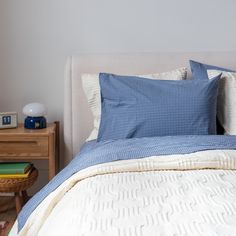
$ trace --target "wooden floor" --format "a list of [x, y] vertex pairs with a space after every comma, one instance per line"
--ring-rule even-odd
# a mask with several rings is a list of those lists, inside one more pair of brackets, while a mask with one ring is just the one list
[[0, 221], [8, 221], [9, 223], [5, 229], [3, 230], [0, 229], [0, 236], [6, 236], [12, 227], [16, 218], [15, 204], [14, 199], [13, 197], [4, 197], [0, 196]]

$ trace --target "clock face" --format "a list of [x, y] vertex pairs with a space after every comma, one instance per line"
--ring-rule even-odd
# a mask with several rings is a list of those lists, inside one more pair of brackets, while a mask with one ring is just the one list
[[5, 115], [7, 116], [2, 116], [2, 125], [10, 125], [11, 123], [11, 116], [9, 115]]
[[4, 112], [0, 113], [0, 129], [7, 128], [13, 128], [17, 127], [17, 113], [15, 112]]

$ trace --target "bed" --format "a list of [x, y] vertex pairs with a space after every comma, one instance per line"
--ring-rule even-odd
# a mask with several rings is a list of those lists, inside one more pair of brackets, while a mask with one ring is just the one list
[[[124, 119], [132, 120], [132, 101], [129, 88], [127, 90], [128, 110], [124, 110], [123, 100], [118, 105], [108, 96], [114, 96], [121, 80], [123, 88], [122, 94], [126, 93], [127, 84], [129, 80], [137, 85], [137, 89], [132, 92], [132, 96], [136, 96], [136, 91], [140, 86], [142, 95], [146, 84], [146, 79], [135, 76], [130, 78], [125, 75], [148, 75], [186, 66], [189, 59], [198, 60], [230, 68], [236, 68], [236, 53], [159, 53], [83, 55], [68, 58], [65, 73], [64, 139], [65, 143], [65, 160], [68, 165], [47, 185], [28, 202], [19, 215], [9, 236], [22, 235], [95, 235], [113, 236], [173, 235], [236, 235], [236, 138], [233, 133], [227, 132], [231, 135], [216, 135], [211, 121], [207, 123], [207, 136], [205, 129], [201, 129], [201, 125], [207, 120], [205, 116], [201, 122], [195, 122], [187, 128], [186, 121], [173, 124], [173, 120], [164, 118], [157, 123], [168, 120], [168, 135], [153, 135], [154, 127], [149, 126], [134, 132], [130, 132], [129, 128], [121, 124], [118, 129], [118, 123]], [[88, 104], [82, 85], [81, 75], [85, 73], [94, 73], [107, 72], [99, 75], [102, 92], [102, 108], [110, 109], [105, 117], [105, 112], [101, 114], [100, 127], [97, 138], [99, 142], [86, 140], [95, 126], [93, 116]], [[185, 103], [188, 93], [184, 93], [186, 86], [196, 97], [204, 91], [217, 91], [216, 86], [222, 75], [215, 68], [211, 68], [212, 79], [204, 81], [204, 85], [198, 94], [198, 88], [202, 87], [202, 82], [193, 82], [183, 81], [159, 82], [148, 79], [147, 89], [157, 86], [166, 92], [166, 83], [170, 83], [172, 88], [178, 87], [171, 93], [178, 93], [178, 98]], [[117, 125], [108, 127], [106, 125], [118, 108], [122, 111], [117, 121], [117, 114], [114, 118]], [[177, 113], [184, 121], [187, 112], [177, 109]], [[192, 104], [185, 104], [187, 111], [191, 110]], [[144, 94], [149, 103], [152, 96], [148, 94]], [[149, 128], [150, 137], [144, 136], [147, 128]], [[121, 79], [113, 74], [119, 74], [124, 75]], [[192, 133], [192, 127], [196, 124], [195, 133]], [[101, 77], [103, 77], [104, 91], [102, 87]], [[212, 112], [208, 117], [217, 116]], [[156, 129], [162, 130], [163, 124]], [[192, 115], [197, 114], [193, 108]], [[204, 107], [204, 111], [212, 110]], [[143, 119], [151, 119], [145, 115]], [[172, 135], [175, 131], [180, 135]], [[163, 101], [167, 100], [164, 93]], [[134, 101], [140, 98], [138, 94]], [[107, 88], [106, 80], [110, 83]], [[157, 115], [152, 112], [155, 119]], [[182, 133], [183, 129], [188, 130]], [[202, 108], [202, 104], [197, 106]]]

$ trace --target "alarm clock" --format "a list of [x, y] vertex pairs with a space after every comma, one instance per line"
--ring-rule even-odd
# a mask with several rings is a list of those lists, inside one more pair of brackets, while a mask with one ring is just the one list
[[0, 112], [0, 129], [9, 128], [16, 128], [17, 126], [17, 112]]

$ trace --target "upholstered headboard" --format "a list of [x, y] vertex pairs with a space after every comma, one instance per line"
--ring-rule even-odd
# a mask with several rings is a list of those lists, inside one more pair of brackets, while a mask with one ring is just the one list
[[101, 54], [97, 55], [91, 54], [85, 54], [69, 57], [66, 64], [65, 73], [65, 90], [64, 97], [65, 95], [64, 114], [64, 132], [65, 154], [65, 158], [66, 162], [70, 161], [73, 156], [78, 153], [81, 146], [85, 141], [92, 129], [92, 116], [91, 112], [88, 108], [88, 105], [83, 91], [80, 77], [82, 73], [89, 73], [110, 72], [120, 74], [146, 74], [166, 71], [180, 67], [189, 67], [188, 59], [193, 59], [210, 64], [236, 69], [236, 52], [229, 52], [179, 53], [161, 53], [118, 54]]

